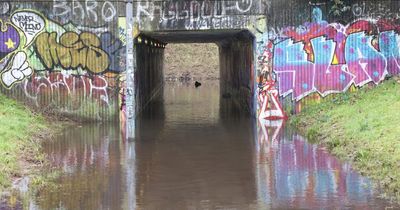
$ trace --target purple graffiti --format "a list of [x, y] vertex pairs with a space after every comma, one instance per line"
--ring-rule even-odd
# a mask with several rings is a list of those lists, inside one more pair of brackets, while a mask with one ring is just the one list
[[[20, 41], [20, 37], [17, 30], [16, 29], [13, 25], [9, 24], [5, 24], [5, 26], [6, 30], [1, 30], [0, 33], [0, 59], [2, 59], [15, 50], [19, 47]], [[3, 24], [0, 20], [0, 27], [4, 28], [3, 27]]]
[[315, 89], [323, 96], [333, 93], [343, 92], [347, 90], [350, 86], [353, 80], [354, 76], [347, 71], [347, 66], [343, 64], [333, 65], [331, 64], [334, 57], [335, 50], [336, 46], [335, 42], [331, 40], [326, 40], [323, 36], [315, 39], [311, 40], [312, 46], [314, 50], [314, 54], [324, 56], [315, 56], [314, 61], [315, 59], [314, 85]]
[[122, 50], [124, 48], [121, 40], [115, 38], [111, 33], [107, 32], [101, 35], [101, 45], [104, 51], [109, 55], [110, 59], [110, 64], [108, 69], [109, 71], [119, 73], [123, 71], [120, 67], [120, 65], [119, 60], [122, 59], [121, 53], [123, 53]]
[[372, 46], [372, 36], [366, 36], [364, 32], [360, 32], [349, 35], [347, 38], [345, 49], [345, 56], [349, 70], [353, 74], [355, 75], [355, 84], [358, 86], [362, 86], [371, 81], [377, 84], [387, 75], [386, 62], [385, 57]]
[[274, 70], [278, 77], [279, 86], [280, 94], [285, 96], [293, 92], [293, 97], [299, 100], [304, 97], [310, 93], [315, 91], [314, 86], [314, 63], [307, 61], [307, 54], [303, 51], [304, 46], [303, 43], [296, 43], [294, 44], [292, 40], [288, 39], [276, 45], [274, 52]]
[[375, 36], [369, 35], [374, 31], [373, 24], [367, 21], [361, 20], [346, 26], [339, 24], [317, 24], [319, 23], [307, 24], [298, 28], [290, 28], [283, 30], [281, 34], [271, 41], [273, 44], [273, 53], [272, 57], [273, 65], [273, 70], [277, 77], [279, 87], [280, 95], [284, 97], [292, 93], [292, 99], [298, 101], [313, 93], [318, 93], [323, 97], [329, 94], [334, 93], [344, 92], [352, 85], [359, 87], [371, 82], [378, 84], [388, 75], [396, 75], [400, 73], [400, 36], [397, 30], [385, 28], [387, 31], [377, 30], [382, 32]]
[[391, 75], [396, 75], [400, 74], [400, 51], [398, 47], [400, 46], [400, 37], [392, 30], [390, 31], [382, 32], [379, 38], [380, 48], [381, 53], [387, 58], [387, 65], [388, 73]]

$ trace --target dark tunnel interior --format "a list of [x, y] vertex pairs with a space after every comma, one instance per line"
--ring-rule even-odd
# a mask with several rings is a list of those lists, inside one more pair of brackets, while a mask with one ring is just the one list
[[255, 87], [254, 52], [255, 47], [254, 36], [248, 30], [202, 30], [200, 31], [164, 31], [142, 32], [136, 39], [136, 63], [137, 67], [136, 76], [136, 92], [137, 110], [138, 116], [148, 115], [157, 116], [162, 116], [163, 91], [164, 85], [164, 48], [169, 43], [213, 43], [217, 44], [219, 50], [220, 78], [220, 115], [222, 118], [236, 116], [252, 116], [256, 110], [256, 106], [254, 96]]

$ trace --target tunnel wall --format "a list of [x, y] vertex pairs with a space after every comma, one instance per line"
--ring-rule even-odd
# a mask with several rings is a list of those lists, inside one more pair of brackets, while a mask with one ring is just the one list
[[399, 74], [400, 70], [399, 36], [400, 28], [399, 16], [400, 2], [395, 0], [347, 0], [339, 1], [317, 0], [255, 0], [211, 1], [193, 0], [187, 1], [169, 0], [153, 2], [144, 0], [136, 2], [135, 16], [141, 31], [208, 30], [245, 29], [251, 31], [256, 38], [257, 47], [255, 54], [256, 61], [253, 65], [257, 71], [257, 77], [258, 89], [252, 93], [258, 98], [257, 108], [259, 118], [281, 118], [290, 113], [298, 113], [307, 105], [320, 102], [322, 98], [332, 98], [335, 93], [343, 93], [349, 91], [354, 91], [366, 85], [378, 85], [388, 76], [393, 76]]
[[140, 114], [150, 103], [156, 103], [162, 101], [163, 94], [164, 78], [163, 69], [164, 53], [165, 43], [157, 42], [159, 41], [140, 35], [137, 40], [135, 44], [136, 50], [136, 55], [137, 69], [135, 78], [136, 88], [136, 113]]
[[146, 31], [188, 30], [231, 29], [246, 28], [253, 23], [257, 16], [266, 14], [266, 10], [269, 2], [265, 0], [184, 0], [162, 0], [158, 1], [148, 0], [140, 0], [134, 2], [134, 16], [139, 25], [141, 30]]
[[17, 1], [0, 1], [0, 15], [2, 30], [0, 34], [0, 91], [5, 94], [41, 111], [67, 116], [79, 120], [101, 121], [117, 120], [121, 104], [120, 84], [125, 68], [125, 46], [124, 21], [120, 22], [119, 16], [125, 16], [125, 3], [111, 1], [43, 0]]
[[[257, 72], [256, 78], [259, 88], [250, 89], [258, 100], [258, 113], [265, 117], [282, 106], [286, 112], [296, 113], [309, 104], [317, 102], [322, 98], [338, 93], [355, 90], [366, 85], [378, 85], [388, 76], [399, 75], [400, 69], [399, 37], [400, 29], [399, 15], [400, 2], [393, 0], [365, 1], [359, 0], [343, 0], [341, 4], [334, 1], [302, 0], [236, 0], [218, 1], [194, 0], [186, 1], [174, 0], [156, 1], [134, 1], [134, 15], [138, 31], [152, 31], [219, 30], [248, 29], [256, 39], [256, 49], [253, 55], [256, 60], [253, 65]], [[125, 111], [124, 104], [126, 26], [125, 13], [126, 5], [123, 1], [61, 0], [0, 1], [0, 17], [3, 30], [0, 34], [0, 92], [43, 111], [61, 114], [83, 120], [109, 120], [118, 119], [119, 110]], [[150, 93], [139, 93], [137, 101], [146, 101], [154, 88], [148, 86]], [[245, 72], [233, 73], [242, 79], [252, 73], [243, 68]], [[276, 98], [277, 102], [264, 107], [263, 102]], [[246, 47], [235, 52], [248, 55]], [[137, 109], [142, 108], [145, 102], [139, 102]], [[238, 95], [245, 95], [245, 91], [239, 91]], [[233, 84], [233, 79], [226, 79]], [[150, 81], [152, 85], [158, 82]], [[230, 46], [234, 50], [238, 47]]]
[[340, 2], [332, 1], [324, 1], [288, 0], [282, 1], [272, 0], [267, 15], [267, 27], [258, 35], [259, 51], [259, 83], [264, 86], [274, 83], [287, 113], [297, 113], [309, 104], [318, 103], [323, 98], [330, 99], [336, 93], [343, 93], [349, 91], [355, 91], [364, 86], [373, 86], [378, 85], [388, 77], [398, 75], [400, 71], [399, 59], [400, 55], [400, 27], [399, 16], [400, 2], [392, 0], [364, 1], [358, 0], [344, 0]]
[[[166, 0], [158, 1], [144, 0], [134, 2], [134, 15], [137, 22], [139, 30], [150, 33], [159, 31], [163, 33], [172, 33], [176, 31], [211, 31], [217, 33], [228, 30], [249, 29], [253, 32], [255, 31], [255, 24], [261, 22], [265, 16], [269, 1], [251, 0], [190, 0], [186, 1], [174, 0]], [[221, 99], [221, 106], [227, 108], [221, 111], [222, 117], [230, 114], [239, 113], [255, 114], [255, 72], [256, 65], [254, 57], [255, 47], [253, 41], [239, 40], [236, 36], [236, 40], [220, 40], [216, 42], [220, 47], [221, 81], [221, 95], [230, 94], [229, 100], [227, 97]]]
[[245, 38], [237, 36], [237, 37], [227, 40], [222, 43], [218, 43], [219, 47], [220, 61], [220, 79], [221, 99], [220, 97], [221, 104], [221, 117], [227, 117], [235, 115], [251, 115], [253, 111], [254, 77], [255, 78], [253, 62], [253, 42], [252, 37], [245, 37]]

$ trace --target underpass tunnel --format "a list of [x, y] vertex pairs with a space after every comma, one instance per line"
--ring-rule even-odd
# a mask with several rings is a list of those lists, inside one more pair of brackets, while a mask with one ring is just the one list
[[[220, 118], [227, 118], [241, 116], [248, 116], [255, 115], [256, 109], [255, 98], [255, 66], [254, 59], [255, 39], [251, 32], [244, 30], [202, 30], [200, 31], [170, 31], [142, 32], [136, 40], [136, 63], [137, 67], [135, 79], [136, 83], [136, 109], [137, 116], [145, 113], [147, 115], [162, 115], [163, 111], [161, 106], [151, 106], [163, 102], [164, 75], [164, 49], [167, 43], [213, 43], [217, 44], [219, 51], [220, 101]], [[159, 110], [154, 110], [154, 107], [158, 107]]]
[[146, 115], [150, 115], [159, 116], [163, 114], [162, 105], [162, 99], [164, 83], [163, 69], [164, 51], [166, 45], [167, 44], [143, 34], [142, 34], [138, 36], [135, 42], [136, 52], [136, 64], [137, 70], [135, 75], [136, 99], [136, 113], [140, 114], [145, 112]]

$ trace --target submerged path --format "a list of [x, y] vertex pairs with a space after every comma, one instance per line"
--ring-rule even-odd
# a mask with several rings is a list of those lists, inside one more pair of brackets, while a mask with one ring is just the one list
[[346, 208], [381, 209], [392, 206], [384, 200], [378, 199], [370, 181], [351, 169], [350, 165], [341, 163], [321, 147], [307, 143], [306, 139], [284, 125], [284, 121], [262, 122], [256, 128], [254, 120], [246, 118], [226, 119], [220, 117], [218, 84], [203, 83], [202, 87], [198, 89], [188, 86], [167, 85], [165, 89], [165, 102], [163, 107], [158, 107], [156, 115], [142, 120], [139, 127], [138, 138], [135, 142], [122, 141], [120, 128], [110, 125], [87, 125], [80, 128], [66, 129], [55, 141], [47, 142], [44, 146], [54, 165], [61, 168], [64, 173], [58, 181], [60, 188], [43, 192], [27, 204], [32, 209], [52, 209], [61, 207], [68, 209], [259, 209], [279, 208], [284, 209]]

